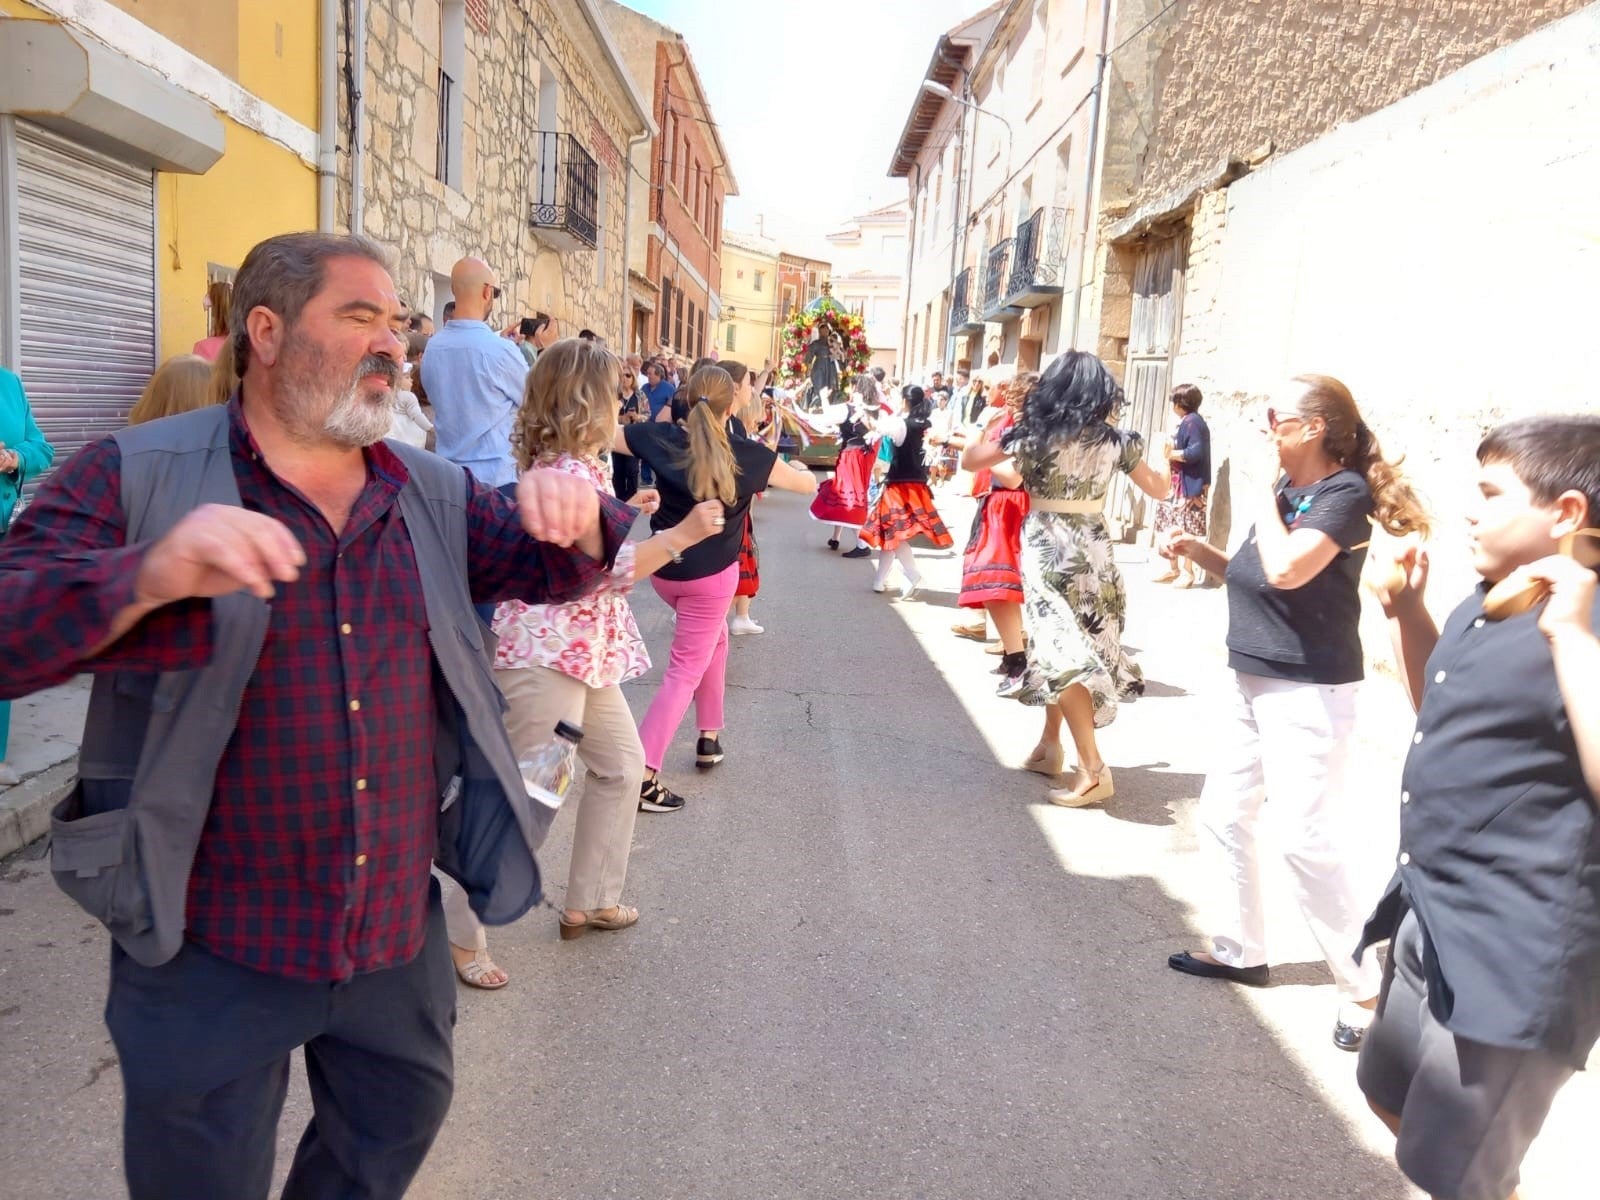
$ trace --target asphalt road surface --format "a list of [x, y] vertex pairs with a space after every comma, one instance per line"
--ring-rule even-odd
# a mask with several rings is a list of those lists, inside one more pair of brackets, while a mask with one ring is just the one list
[[[1129, 553], [1134, 612], [1128, 635], [1152, 682], [1104, 737], [1119, 793], [1105, 808], [1069, 812], [1042, 804], [1044, 781], [1015, 769], [1037, 736], [1037, 713], [992, 696], [994, 658], [949, 636], [959, 564], [955, 553], [920, 553], [931, 587], [909, 604], [870, 593], [870, 564], [838, 560], [797, 497], [774, 496], [757, 505], [765, 589], [755, 609], [768, 632], [732, 645], [726, 763], [697, 777], [687, 723], [664, 774], [689, 800], [680, 814], [639, 816], [626, 898], [644, 912], [637, 929], [561, 944], [549, 910], [491, 934], [491, 949], [513, 982], [497, 994], [460, 990], [455, 1106], [411, 1195], [422, 1199], [659, 1200], [1082, 1198], [1094, 1200], [1412, 1198], [1353, 1086], [1354, 1059], [1329, 1044], [1335, 1001], [1329, 977], [1288, 903], [1274, 910], [1275, 987], [1257, 993], [1180, 976], [1163, 965], [1169, 951], [1203, 945], [1195, 906], [1209, 882], [1191, 813], [1204, 771], [1208, 693], [1220, 664], [1221, 608], [1216, 593], [1172, 593], [1136, 582], [1149, 569]], [[0, 1197], [119, 1196], [119, 1075], [102, 1020], [107, 938], [56, 891], [35, 848], [0, 871]], [[1371, 755], [1375, 887], [1385, 879], [1389, 761]], [[310, 1110], [299, 1068], [281, 1128], [280, 1178]], [[564, 813], [541, 859], [553, 897], [561, 897], [572, 818]], [[658, 664], [671, 628], [648, 586], [635, 604]], [[960, 546], [971, 508], [940, 499]], [[1368, 737], [1395, 739], [1390, 709], [1372, 716]], [[640, 714], [659, 671], [628, 691]]]

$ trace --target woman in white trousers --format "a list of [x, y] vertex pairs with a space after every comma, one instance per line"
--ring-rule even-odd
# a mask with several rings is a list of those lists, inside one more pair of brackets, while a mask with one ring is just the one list
[[1257, 499], [1256, 525], [1232, 557], [1192, 534], [1173, 529], [1161, 542], [1163, 555], [1184, 558], [1226, 579], [1230, 621], [1227, 642], [1233, 681], [1216, 738], [1216, 760], [1201, 797], [1200, 816], [1229, 884], [1207, 951], [1173, 953], [1168, 965], [1187, 974], [1262, 987], [1269, 982], [1261, 856], [1256, 836], [1268, 796], [1299, 907], [1333, 974], [1342, 1001], [1333, 1036], [1340, 1049], [1358, 1050], [1379, 992], [1381, 972], [1373, 955], [1358, 966], [1353, 956], [1372, 897], [1359, 892], [1365, 831], [1353, 827], [1345, 781], [1364, 659], [1359, 634], [1359, 578], [1374, 523], [1399, 536], [1426, 531], [1427, 519], [1415, 495], [1382, 453], [1346, 386], [1327, 376], [1300, 376], [1277, 390], [1264, 416], [1279, 468], [1277, 484]]

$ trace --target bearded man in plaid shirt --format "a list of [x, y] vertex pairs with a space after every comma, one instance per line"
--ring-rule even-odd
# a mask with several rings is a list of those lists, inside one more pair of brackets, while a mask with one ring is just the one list
[[[87, 671], [97, 673], [77, 791], [56, 813], [52, 864], [63, 886], [107, 924], [115, 937], [107, 1015], [125, 1080], [125, 1166], [134, 1199], [266, 1197], [291, 1052], [302, 1045], [315, 1106], [284, 1195], [394, 1198], [404, 1193], [442, 1122], [451, 1096], [454, 981], [430, 860], [459, 872], [486, 920], [513, 920], [539, 895], [531, 850], [549, 823], [530, 813], [502, 730], [471, 602], [561, 602], [585, 593], [610, 569], [634, 513], [563, 472], [529, 471], [511, 500], [425, 452], [383, 442], [405, 351], [403, 310], [380, 250], [360, 239], [296, 233], [257, 245], [236, 276], [230, 346], [243, 384], [228, 405], [136, 428], [87, 446], [47, 481], [0, 549], [0, 696], [19, 696]], [[185, 489], [228, 500], [184, 508]]]

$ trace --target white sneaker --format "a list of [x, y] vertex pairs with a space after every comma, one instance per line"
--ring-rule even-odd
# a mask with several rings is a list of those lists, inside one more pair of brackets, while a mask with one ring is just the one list
[[730, 634], [734, 636], [753, 635], [764, 633], [764, 627], [756, 623], [752, 618], [736, 616], [730, 619], [729, 626]]
[[874, 582], [872, 589], [873, 593], [881, 594], [885, 593], [889, 590], [889, 586], [887, 582]]

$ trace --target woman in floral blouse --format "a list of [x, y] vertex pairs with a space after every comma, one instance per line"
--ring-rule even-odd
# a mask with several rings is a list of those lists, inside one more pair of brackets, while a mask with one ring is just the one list
[[[509, 704], [506, 720], [513, 748], [522, 759], [550, 739], [557, 722], [566, 721], [584, 729], [578, 753], [588, 773], [577, 815], [561, 929], [563, 941], [594, 930], [619, 930], [638, 922], [638, 909], [620, 904], [645, 761], [639, 735], [620, 684], [649, 670], [651, 665], [628, 601], [630, 588], [712, 533], [722, 519], [721, 503], [701, 504], [678, 526], [621, 548], [610, 578], [588, 597], [561, 604], [531, 605], [516, 601], [500, 604], [492, 625], [498, 641], [494, 665], [496, 681]], [[568, 338], [543, 350], [530, 374], [512, 438], [522, 471], [538, 465], [568, 471], [610, 495], [610, 472], [602, 459], [618, 424], [616, 357], [596, 344]], [[462, 978], [473, 986], [493, 988], [504, 985], [506, 975], [490, 961], [480, 925], [469, 947], [458, 936], [454, 919], [451, 938]], [[652, 511], [659, 498], [654, 490], [640, 491], [629, 501]]]

